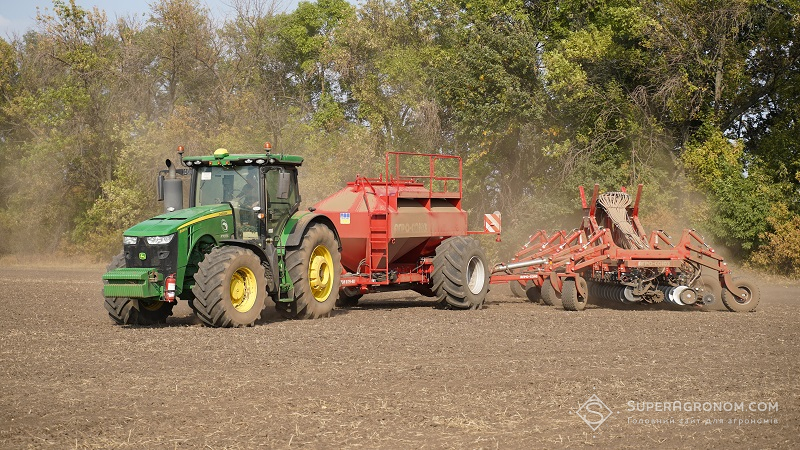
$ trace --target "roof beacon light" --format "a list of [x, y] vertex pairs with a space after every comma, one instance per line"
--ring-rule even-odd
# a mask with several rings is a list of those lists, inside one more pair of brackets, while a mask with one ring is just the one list
[[269, 154], [272, 149], [272, 146], [270, 142], [265, 142], [264, 147], [265, 153]]

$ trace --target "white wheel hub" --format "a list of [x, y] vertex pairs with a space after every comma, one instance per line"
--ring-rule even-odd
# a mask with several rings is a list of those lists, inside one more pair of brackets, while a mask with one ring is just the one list
[[486, 270], [483, 262], [479, 257], [473, 256], [469, 261], [467, 267], [467, 285], [471, 293], [478, 294], [482, 291], [486, 283]]

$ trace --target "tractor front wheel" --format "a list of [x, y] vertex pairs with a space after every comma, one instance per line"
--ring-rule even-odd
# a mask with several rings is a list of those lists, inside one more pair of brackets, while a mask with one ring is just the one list
[[489, 289], [489, 271], [486, 256], [479, 244], [475, 239], [458, 236], [444, 240], [436, 249], [436, 253], [433, 263], [434, 268], [432, 277], [433, 281], [433, 290], [436, 294], [441, 306], [457, 309], [481, 309]]
[[256, 254], [249, 250], [239, 247], [229, 245], [213, 248], [198, 265], [199, 269], [194, 278], [196, 283], [192, 290], [195, 298], [191, 305], [199, 319], [207, 326], [216, 327], [251, 327], [260, 316], [265, 304], [266, 292], [266, 281], [265, 270]]
[[147, 300], [122, 297], [105, 298], [105, 306], [110, 316], [117, 324], [124, 325], [153, 325], [164, 324], [167, 318], [172, 315], [173, 303], [156, 300], [149, 301]]
[[[156, 300], [137, 299], [124, 297], [106, 297], [104, 305], [111, 319], [118, 324], [123, 325], [153, 325], [165, 323], [167, 318], [172, 315], [172, 311], [174, 304]], [[120, 253], [113, 258], [107, 269], [107, 271], [125, 267], [125, 262], [124, 253]]]
[[287, 252], [286, 267], [293, 283], [294, 293], [294, 302], [276, 305], [280, 313], [286, 317], [300, 319], [312, 319], [329, 316], [336, 305], [339, 294], [341, 271], [341, 256], [338, 243], [332, 230], [328, 227], [321, 223], [316, 223], [307, 229], [300, 246], [292, 248]]

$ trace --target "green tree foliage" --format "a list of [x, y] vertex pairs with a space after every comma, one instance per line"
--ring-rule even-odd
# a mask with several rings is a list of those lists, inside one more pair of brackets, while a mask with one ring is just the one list
[[760, 175], [758, 171], [745, 173], [745, 156], [741, 142], [732, 142], [725, 138], [719, 130], [708, 124], [698, 133], [697, 140], [690, 143], [682, 155], [682, 159], [697, 188], [709, 196], [710, 213], [702, 214], [706, 227], [728, 247], [748, 253], [756, 248], [769, 225], [767, 221], [770, 211], [770, 206], [780, 199], [770, 190], [770, 185], [759, 179]]
[[765, 242], [753, 255], [752, 262], [755, 266], [771, 273], [780, 273], [800, 279], [800, 216], [790, 213], [784, 205], [778, 204], [772, 208], [768, 221], [771, 229], [762, 236]]
[[302, 1], [294, 12], [278, 13], [272, 0], [233, 0], [230, 19], [219, 23], [198, 0], [157, 0], [146, 17], [125, 17], [111, 23], [102, 11], [83, 9], [73, 1], [59, 0], [39, 14], [37, 26], [13, 41], [0, 41], [0, 165], [7, 176], [0, 178], [0, 231], [5, 235], [0, 252], [71, 250], [103, 255], [115, 252], [122, 229], [160, 210], [154, 198], [155, 174], [179, 144], [193, 155], [224, 147], [232, 151], [261, 149], [267, 139], [283, 152], [305, 155], [307, 163], [301, 179], [307, 204], [324, 197], [358, 174], [377, 176], [385, 149], [458, 155], [465, 159], [465, 195], [477, 228], [481, 212], [502, 211], [507, 243], [491, 252], [503, 259], [533, 230], [572, 227], [580, 205], [576, 186], [599, 184], [604, 191], [645, 183], [643, 211], [646, 224], [675, 231], [691, 225], [751, 264], [765, 266], [774, 252], [775, 267], [785, 274], [798, 274], [797, 225], [800, 212], [800, 101], [799, 8], [796, 0], [602, 0], [590, 2], [575, 0], [368, 0], [356, 7], [343, 0]]

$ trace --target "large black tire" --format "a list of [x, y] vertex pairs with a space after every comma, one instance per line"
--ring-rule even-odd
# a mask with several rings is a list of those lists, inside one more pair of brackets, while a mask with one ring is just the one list
[[722, 300], [725, 306], [732, 312], [751, 312], [755, 310], [760, 301], [760, 291], [757, 285], [756, 285], [749, 280], [741, 277], [737, 277], [732, 279], [733, 283], [732, 290], [739, 295], [734, 297], [727, 289], [722, 289]]
[[508, 283], [511, 291], [514, 296], [520, 298], [526, 298], [526, 289], [519, 281], [513, 280]]
[[339, 296], [339, 290], [341, 274], [341, 256], [338, 243], [332, 230], [322, 223], [316, 223], [307, 229], [300, 245], [288, 250], [286, 260], [286, 266], [294, 288], [294, 301], [290, 303], [276, 304], [276, 308], [284, 317], [298, 319], [312, 319], [330, 316]]
[[[173, 303], [158, 301], [136, 299], [124, 297], [106, 297], [104, 305], [111, 319], [118, 324], [123, 325], [155, 325], [165, 323], [167, 318], [172, 315]], [[111, 262], [107, 267], [107, 271], [125, 267], [125, 262], [124, 253], [120, 253], [113, 258]]]
[[541, 288], [541, 293], [542, 301], [547, 305], [551, 306], [562, 307], [562, 301], [561, 297], [555, 290], [551, 283], [550, 278], [545, 279]]
[[440, 306], [449, 308], [474, 310], [482, 308], [489, 289], [490, 276], [486, 256], [479, 243], [474, 239], [461, 236], [445, 239], [437, 248], [433, 263], [434, 268], [432, 276], [433, 284], [432, 290], [436, 293]]
[[580, 294], [577, 283], [581, 283], [581, 289], [588, 294], [588, 287], [584, 278], [578, 277], [577, 281], [573, 279], [564, 280], [562, 290], [562, 304], [564, 309], [568, 311], [581, 311], [585, 309], [588, 299]]
[[353, 307], [357, 306], [360, 299], [363, 296], [357, 288], [345, 288], [339, 291], [339, 296], [336, 302], [336, 307]]
[[540, 303], [542, 300], [541, 289], [537, 286], [531, 281], [528, 281], [525, 288], [525, 295], [527, 300], [533, 303]]
[[207, 326], [216, 327], [251, 327], [260, 316], [265, 304], [266, 292], [266, 281], [265, 270], [258, 256], [249, 249], [228, 245], [213, 248], [198, 265], [199, 271], [194, 275], [195, 285], [192, 290], [195, 296], [191, 305], [199, 319]]

